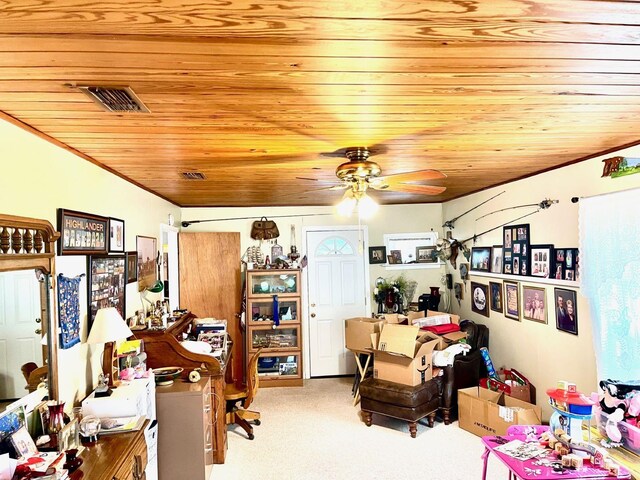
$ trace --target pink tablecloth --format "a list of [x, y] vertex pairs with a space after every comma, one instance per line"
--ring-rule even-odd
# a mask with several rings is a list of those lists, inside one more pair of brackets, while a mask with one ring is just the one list
[[[565, 479], [613, 478], [624, 479], [630, 479], [631, 476], [628, 470], [621, 466], [619, 477], [610, 477], [607, 471], [601, 468], [594, 467], [589, 460], [585, 459], [583, 468], [575, 470], [566, 470], [563, 472], [554, 472], [552, 467], [536, 464], [541, 459], [547, 458], [551, 460], [558, 461], [557, 457], [550, 449], [546, 457], [543, 456], [523, 461], [493, 450], [502, 443], [498, 442], [496, 436], [484, 436], [482, 441], [486, 448], [484, 456], [484, 465], [483, 480], [486, 478], [486, 474], [487, 462], [489, 454], [493, 453], [518, 478], [525, 479], [538, 479], [542, 480]], [[508, 441], [519, 439], [525, 441], [526, 439], [525, 435], [515, 435], [502, 437]]]

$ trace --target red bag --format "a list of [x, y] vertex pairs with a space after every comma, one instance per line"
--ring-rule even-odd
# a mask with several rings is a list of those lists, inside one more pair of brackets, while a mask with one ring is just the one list
[[443, 335], [449, 333], [456, 332], [460, 331], [460, 325], [453, 323], [448, 324], [431, 326], [425, 326], [420, 329], [434, 333], [438, 335]]

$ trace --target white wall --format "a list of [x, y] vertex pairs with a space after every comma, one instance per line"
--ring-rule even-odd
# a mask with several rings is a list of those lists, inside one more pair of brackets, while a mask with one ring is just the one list
[[[270, 218], [281, 215], [294, 215], [289, 218], [274, 218], [280, 231], [280, 236], [277, 240], [279, 245], [283, 246], [285, 252], [289, 252], [291, 241], [291, 225], [295, 225], [296, 245], [303, 256], [306, 252], [302, 232], [303, 227], [324, 226], [357, 225], [357, 217], [347, 219], [337, 216], [331, 207], [279, 207], [257, 208], [186, 208], [182, 210], [182, 221], [251, 217], [247, 220], [234, 220], [210, 222], [194, 224], [182, 230], [187, 232], [212, 231], [241, 232], [241, 251], [245, 252], [247, 247], [261, 243], [250, 238], [251, 225], [254, 218], [264, 215]], [[384, 233], [404, 233], [436, 231], [441, 235], [442, 215], [442, 208], [440, 204], [420, 205], [404, 205], [382, 206], [373, 219], [361, 222], [368, 227], [369, 245], [374, 246], [384, 245]], [[443, 268], [394, 270], [388, 269], [381, 265], [370, 265], [370, 278], [371, 292], [377, 277], [394, 278], [403, 273], [407, 279], [417, 281], [418, 285], [414, 299], [421, 293], [429, 291], [429, 286], [439, 286]], [[263, 241], [262, 250], [265, 255], [269, 254], [271, 245]], [[301, 216], [310, 214], [329, 214], [320, 216]], [[368, 248], [363, 253], [368, 260]], [[340, 199], [340, 195], [336, 195], [336, 202]]]
[[[534, 210], [526, 208], [502, 212], [477, 221], [478, 217], [490, 212], [515, 205], [537, 203], [546, 198], [558, 199], [560, 203], [517, 222], [530, 224], [531, 244], [553, 244], [557, 247], [578, 247], [579, 240], [578, 223], [578, 205], [569, 201], [573, 197], [589, 196], [640, 186], [640, 174], [616, 179], [601, 178], [603, 166], [602, 159], [618, 155], [640, 157], [640, 147], [634, 147], [488, 190], [443, 204], [444, 219], [452, 218], [500, 192], [505, 193], [462, 218], [455, 224], [454, 238], [465, 239]], [[554, 387], [558, 380], [574, 381], [583, 392], [598, 391], [588, 299], [578, 293], [578, 336], [556, 330], [554, 308], [548, 314], [548, 325], [527, 320], [517, 321], [511, 320], [496, 312], [490, 310], [490, 319], [472, 312], [470, 300], [470, 280], [488, 285], [489, 281], [503, 281], [472, 275], [466, 283], [466, 294], [461, 307], [454, 301], [454, 309], [459, 310], [461, 316], [488, 325], [490, 329], [490, 352], [495, 365], [515, 368], [530, 379], [537, 388], [537, 401], [547, 418], [551, 411], [547, 404], [546, 389]], [[502, 245], [502, 227], [477, 239], [477, 246]], [[547, 305], [554, 307], [553, 293], [554, 285], [537, 284], [529, 278], [525, 279], [509, 276], [511, 280], [521, 281], [521, 285], [545, 286]], [[454, 281], [460, 282], [459, 271], [455, 271]]]
[[[64, 208], [119, 218], [125, 221], [126, 250], [136, 250], [136, 235], [159, 237], [160, 223], [166, 223], [170, 212], [179, 221], [181, 212], [178, 207], [129, 183], [73, 154], [4, 121], [0, 121], [0, 157], [2, 161], [2, 170], [0, 176], [0, 212], [7, 214], [46, 219], [56, 228], [56, 208]], [[97, 379], [100, 369], [102, 347], [81, 343], [67, 350], [59, 350], [59, 375], [60, 397], [69, 403], [81, 399]], [[87, 256], [57, 256], [56, 261], [56, 272], [70, 277], [86, 272]], [[128, 316], [141, 307], [136, 282], [126, 286], [126, 309]], [[82, 322], [81, 339], [86, 339], [86, 314], [87, 304], [85, 279], [81, 286], [81, 314]]]

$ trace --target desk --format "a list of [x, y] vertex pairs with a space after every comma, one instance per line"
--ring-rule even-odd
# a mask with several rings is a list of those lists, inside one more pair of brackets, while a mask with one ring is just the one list
[[[611, 477], [605, 470], [593, 467], [587, 459], [584, 463], [584, 468], [577, 470], [567, 470], [564, 472], [555, 472], [549, 467], [534, 464], [540, 457], [522, 461], [509, 456], [494, 449], [501, 444], [495, 436], [485, 436], [481, 438], [485, 447], [485, 451], [482, 457], [484, 461], [482, 479], [486, 480], [488, 457], [492, 452], [509, 470], [510, 474], [510, 478], [521, 479], [535, 479], [544, 480], [567, 479], [610, 479], [614, 478], [623, 479], [628, 479], [632, 478], [628, 470], [622, 466], [620, 469], [620, 473], [618, 477]], [[526, 439], [525, 435], [514, 435], [501, 437], [509, 441], [517, 439], [524, 440]], [[552, 459], [557, 460], [554, 454]]]
[[135, 432], [104, 435], [100, 435], [98, 441], [93, 445], [86, 445], [80, 456], [83, 461], [83, 465], [68, 477], [73, 480], [140, 480], [144, 478], [144, 472], [147, 462], [147, 448], [145, 438], [145, 430], [149, 422], [147, 419], [141, 430]]
[[147, 367], [154, 368], [172, 366], [184, 368], [183, 378], [186, 379], [190, 371], [196, 368], [200, 368], [200, 375], [211, 379], [211, 392], [210, 399], [212, 412], [211, 423], [213, 434], [213, 451], [214, 463], [221, 464], [225, 461], [227, 446], [226, 405], [224, 398], [226, 369], [231, 355], [232, 342], [228, 342], [228, 353], [221, 362], [211, 355], [193, 353], [183, 347], [180, 343], [182, 336], [189, 328], [195, 316], [191, 313], [187, 313], [168, 326], [167, 330], [141, 330], [135, 332], [135, 337], [144, 340], [144, 348], [147, 355]]

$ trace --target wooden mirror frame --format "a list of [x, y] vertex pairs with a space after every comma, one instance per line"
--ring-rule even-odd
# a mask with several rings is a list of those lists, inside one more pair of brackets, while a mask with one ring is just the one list
[[49, 369], [48, 379], [49, 399], [58, 399], [57, 336], [57, 329], [51, 309], [55, 308], [56, 303], [51, 294], [55, 284], [55, 243], [60, 237], [60, 233], [56, 232], [51, 223], [45, 220], [0, 214], [0, 272], [35, 269], [39, 274], [42, 323], [43, 333], [47, 335], [46, 356]]

